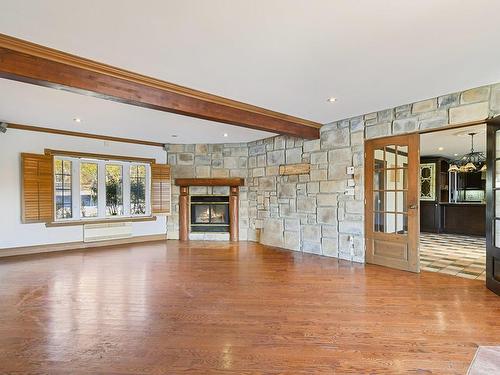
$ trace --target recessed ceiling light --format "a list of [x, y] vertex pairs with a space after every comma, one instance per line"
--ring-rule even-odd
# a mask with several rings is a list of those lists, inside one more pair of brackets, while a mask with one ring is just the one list
[[77, 117], [72, 120], [75, 122], [80, 123], [81, 121], [81, 119]]
[[445, 148], [441, 146], [439, 147], [438, 148], [439, 151], [443, 151], [444, 149]]
[[457, 155], [458, 157], [458, 153], [454, 153], [455, 158]]
[[224, 133], [223, 135], [224, 137], [228, 137], [228, 133]]
[[177, 138], [179, 136], [175, 134], [174, 134], [170, 136], [173, 138]]
[[338, 99], [334, 97], [330, 97], [326, 100], [329, 102], [334, 102]]

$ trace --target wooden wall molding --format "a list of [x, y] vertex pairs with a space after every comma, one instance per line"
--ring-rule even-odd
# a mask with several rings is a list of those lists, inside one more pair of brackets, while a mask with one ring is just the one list
[[244, 186], [244, 178], [177, 178], [174, 183], [178, 186], [227, 186], [231, 187], [238, 186]]
[[77, 132], [51, 128], [35, 126], [20, 124], [12, 123], [8, 123], [8, 129], [13, 129], [46, 133], [53, 134], [86, 138], [93, 139], [103, 140], [116, 142], [136, 144], [164, 148], [165, 144], [157, 142], [147, 141], [128, 138], [115, 137], [111, 136], [102, 135], [87, 133]]
[[0, 249], [0, 258], [6, 257], [54, 252], [85, 249], [116, 245], [127, 244], [142, 242], [167, 240], [167, 234], [157, 234], [155, 235], [149, 235], [139, 236], [123, 239], [95, 242], [74, 242], [53, 244], [8, 248]]
[[0, 33], [0, 77], [73, 92], [144, 107], [265, 131], [310, 139], [319, 139], [319, 123], [292, 116], [185, 87], [87, 59], [6, 35]]
[[155, 158], [145, 158], [128, 156], [104, 154], [90, 153], [71, 151], [61, 150], [45, 149], [44, 151], [45, 155], [59, 156], [63, 156], [79, 158], [99, 159], [103, 160], [135, 162], [154, 164], [155, 162]]

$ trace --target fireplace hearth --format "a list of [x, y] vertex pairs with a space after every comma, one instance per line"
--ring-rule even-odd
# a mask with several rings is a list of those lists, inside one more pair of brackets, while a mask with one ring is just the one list
[[215, 232], [220, 233], [229, 232], [230, 219], [229, 218], [229, 196], [191, 196], [191, 232]]

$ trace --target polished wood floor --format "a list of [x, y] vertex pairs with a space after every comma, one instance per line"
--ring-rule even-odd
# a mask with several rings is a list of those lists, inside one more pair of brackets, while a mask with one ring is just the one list
[[0, 373], [101, 374], [173, 374], [184, 373], [207, 374], [215, 373], [366, 374], [464, 374], [478, 345], [500, 345], [500, 298], [485, 289], [484, 282], [431, 273], [417, 274], [274, 249], [251, 243], [238, 244], [193, 242], [189, 244], [169, 241], [92, 250], [13, 258], [0, 260]]

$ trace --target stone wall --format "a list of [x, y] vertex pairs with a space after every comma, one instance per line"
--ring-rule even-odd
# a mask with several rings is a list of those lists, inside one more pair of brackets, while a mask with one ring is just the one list
[[[416, 131], [482, 119], [500, 113], [500, 84], [468, 90], [334, 122], [323, 126], [320, 139], [311, 141], [283, 136], [279, 136], [245, 144], [203, 145], [170, 145], [168, 160], [174, 166], [173, 177], [246, 177], [246, 185], [242, 190], [240, 205], [240, 226], [241, 238], [289, 249], [355, 261], [364, 262], [364, 202], [363, 187], [364, 139], [368, 139]], [[286, 176], [279, 176], [279, 165], [300, 163], [311, 162], [310, 174]], [[348, 179], [353, 178], [346, 174], [346, 166], [354, 166], [355, 194], [345, 195]], [[174, 232], [169, 238], [175, 238], [178, 207], [168, 222], [168, 229]], [[178, 189], [174, 189], [173, 203], [178, 203]]]
[[[172, 167], [172, 178], [210, 178], [241, 177], [246, 179], [248, 174], [248, 147], [246, 143], [236, 143], [232, 144], [201, 144], [195, 145], [171, 144], [167, 145], [167, 161]], [[179, 186], [172, 185], [172, 215], [167, 218], [167, 238], [172, 239], [179, 239]], [[246, 186], [241, 186], [240, 191], [239, 223], [240, 231], [240, 240], [247, 240], [248, 222], [248, 202]], [[216, 194], [229, 195], [229, 189], [225, 187], [190, 187], [190, 195], [197, 195]], [[207, 237], [199, 234], [190, 237], [198, 239], [223, 239], [228, 236], [212, 234]]]

